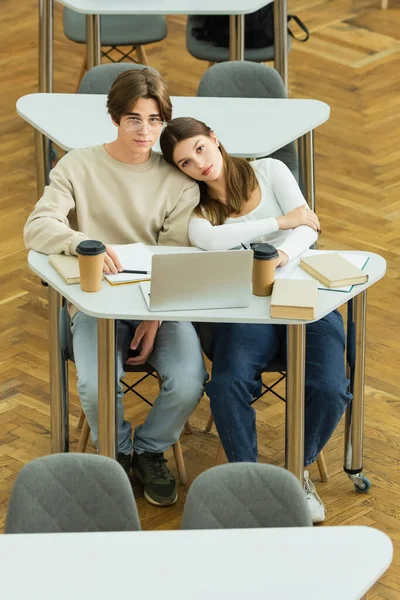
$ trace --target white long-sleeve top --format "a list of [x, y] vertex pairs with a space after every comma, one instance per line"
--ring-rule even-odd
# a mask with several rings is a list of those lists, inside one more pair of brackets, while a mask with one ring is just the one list
[[298, 256], [312, 245], [318, 239], [318, 234], [311, 227], [303, 225], [291, 230], [280, 230], [276, 217], [282, 216], [294, 209], [305, 204], [305, 199], [292, 173], [284, 163], [276, 159], [268, 158], [251, 162], [254, 169], [261, 191], [261, 199], [259, 205], [247, 214], [236, 218], [228, 217], [223, 225], [214, 226], [205, 218], [193, 215], [189, 224], [189, 237], [191, 244], [206, 250], [222, 250], [229, 249], [252, 242], [268, 242], [288, 255], [290, 260]]

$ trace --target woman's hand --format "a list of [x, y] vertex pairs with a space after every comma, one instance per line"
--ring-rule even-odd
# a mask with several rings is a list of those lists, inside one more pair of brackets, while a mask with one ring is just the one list
[[286, 265], [289, 259], [288, 255], [284, 252], [280, 250], [278, 250], [279, 258], [277, 263], [277, 267], [282, 267]]
[[289, 212], [285, 216], [277, 217], [277, 221], [280, 229], [284, 230], [293, 229], [301, 225], [306, 225], [310, 227], [315, 231], [320, 232], [320, 224], [319, 220], [317, 216], [314, 212], [310, 210], [306, 204], [305, 204]]
[[122, 264], [121, 263], [116, 252], [110, 245], [106, 245], [106, 251], [104, 259], [103, 271], [107, 274], [115, 274], [123, 270]]

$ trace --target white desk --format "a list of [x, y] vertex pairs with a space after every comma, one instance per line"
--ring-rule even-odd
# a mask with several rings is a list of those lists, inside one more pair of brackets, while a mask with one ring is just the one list
[[[318, 100], [305, 99], [211, 98], [172, 96], [173, 117], [189, 116], [201, 120], [214, 129], [229, 153], [235, 156], [246, 158], [258, 158], [269, 154], [302, 136], [327, 121], [330, 115], [330, 106]], [[102, 144], [116, 139], [117, 130], [107, 113], [106, 104], [107, 96], [92, 94], [29, 94], [18, 99], [16, 106], [18, 115], [66, 151]], [[153, 149], [160, 151], [159, 143]]]
[[[190, 116], [200, 119], [215, 129], [226, 149], [232, 155], [247, 158], [257, 158], [268, 155], [296, 139], [301, 138], [299, 149], [300, 162], [303, 166], [306, 199], [311, 207], [315, 209], [314, 187], [310, 182], [313, 178], [313, 149], [310, 145], [313, 130], [330, 118], [330, 108], [326, 103], [311, 99], [269, 99], [235, 98], [172, 97], [173, 117]], [[47, 175], [43, 150], [44, 146], [42, 136], [46, 136], [65, 150], [96, 145], [111, 141], [116, 138], [116, 129], [106, 111], [106, 96], [90, 94], [30, 94], [20, 98], [16, 104], [17, 113], [35, 128], [41, 139], [37, 141], [36, 148], [38, 195], [42, 195]], [[159, 150], [158, 143], [154, 149]]]
[[111, 3], [107, 0], [57, 0], [58, 2], [79, 13], [86, 14], [111, 15], [160, 14], [168, 15], [179, 14], [248, 14], [257, 10], [265, 5], [264, 0], [248, 0], [245, 2], [242, 0], [204, 0], [196, 4], [190, 0], [136, 0], [133, 2], [130, 0], [115, 0]]
[[109, 600], [139, 598], [143, 600], [259, 600], [360, 600], [391, 564], [393, 556], [393, 546], [389, 536], [375, 529], [364, 527], [322, 527], [318, 528], [293, 528], [222, 530], [47, 534], [14, 534], [0, 536], [1, 589], [3, 597], [9, 600], [55, 600], [86, 599]]
[[[62, 4], [77, 12], [86, 14], [87, 30], [86, 39], [88, 63], [88, 69], [100, 63], [100, 15], [138, 15], [145, 14], [149, 15], [188, 14], [231, 15], [230, 22], [230, 60], [244, 60], [244, 15], [254, 12], [273, 0], [204, 0], [200, 2], [193, 0], [111, 0], [57, 0]], [[52, 92], [53, 14], [53, 0], [40, 0], [39, 7], [39, 92]], [[286, 0], [276, 0], [274, 25], [275, 29], [275, 66], [280, 73], [287, 88], [287, 13]]]
[[79, 13], [86, 14], [87, 33], [86, 38], [88, 62], [88, 68], [100, 64], [101, 48], [100, 15], [136, 15], [140, 14], [157, 15], [181, 14], [230, 15], [230, 60], [244, 60], [244, 15], [254, 12], [273, 0], [203, 0], [199, 2], [192, 0], [134, 0], [113, 0], [111, 4], [108, 0], [56, 0], [60, 3]]
[[[87, 65], [88, 69], [101, 63], [100, 15], [120, 14], [133, 15], [193, 14], [230, 15], [230, 60], [244, 60], [244, 15], [254, 12], [273, 0], [205, 0], [201, 2], [192, 0], [57, 0], [61, 3], [78, 12], [86, 14]], [[53, 92], [53, 16], [54, 0], [39, 0], [39, 92]], [[282, 77], [286, 90], [288, 86], [288, 70], [287, 49], [288, 45], [287, 18], [287, 0], [276, 0], [274, 4], [274, 65]], [[38, 138], [35, 145], [41, 149], [44, 170], [47, 174], [50, 169], [50, 148], [48, 140]]]
[[[115, 359], [114, 336], [116, 319], [158, 320], [287, 324], [288, 345], [287, 358], [286, 443], [287, 468], [302, 481], [304, 466], [304, 393], [305, 369], [305, 326], [308, 321], [270, 319], [270, 299], [253, 296], [249, 308], [230, 309], [149, 312], [138, 285], [112, 286], [103, 281], [101, 292], [93, 294], [82, 292], [79, 285], [67, 285], [51, 266], [46, 255], [31, 251], [28, 257], [29, 266], [38, 276], [49, 284], [50, 391], [51, 401], [51, 441], [52, 453], [65, 451], [68, 441], [68, 433], [65, 415], [66, 408], [62, 399], [59, 335], [59, 315], [62, 297], [66, 298], [85, 313], [98, 318], [99, 376], [99, 426], [98, 447], [101, 454], [114, 457], [116, 445]], [[366, 289], [384, 276], [387, 262], [377, 254], [363, 253], [371, 257], [365, 268], [370, 280], [365, 285], [355, 286], [349, 293], [319, 292], [315, 321], [354, 298], [355, 358], [356, 363], [352, 406], [348, 408], [351, 416], [346, 421], [346, 439], [345, 468], [362, 488], [362, 436], [364, 395], [364, 373]], [[152, 251], [159, 253], [185, 250], [184, 248], [152, 247]]]

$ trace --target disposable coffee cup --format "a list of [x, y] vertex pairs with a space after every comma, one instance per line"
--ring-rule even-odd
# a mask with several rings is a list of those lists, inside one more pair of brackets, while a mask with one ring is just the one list
[[252, 290], [253, 294], [259, 296], [270, 296], [272, 293], [273, 284], [275, 279], [275, 270], [279, 260], [279, 253], [275, 247], [267, 243], [260, 243], [252, 246], [253, 252]]
[[95, 240], [84, 240], [75, 248], [78, 255], [80, 276], [80, 285], [82, 290], [86, 292], [100, 292], [103, 272], [104, 256], [106, 248], [102, 242]]

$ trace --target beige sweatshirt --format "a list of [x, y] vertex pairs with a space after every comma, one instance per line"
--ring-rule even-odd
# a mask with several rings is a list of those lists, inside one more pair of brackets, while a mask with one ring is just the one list
[[106, 244], [124, 244], [140, 242], [150, 245], [189, 245], [188, 234], [188, 224], [192, 211], [199, 201], [199, 186], [182, 173], [166, 163], [160, 154], [152, 152], [151, 157], [145, 164], [131, 165], [120, 162], [110, 157], [103, 146], [72, 150], [64, 156], [50, 174], [50, 183], [29, 217], [24, 229], [24, 240], [27, 247], [46, 254], [60, 253], [76, 254], [76, 247], [84, 238], [97, 239]]

